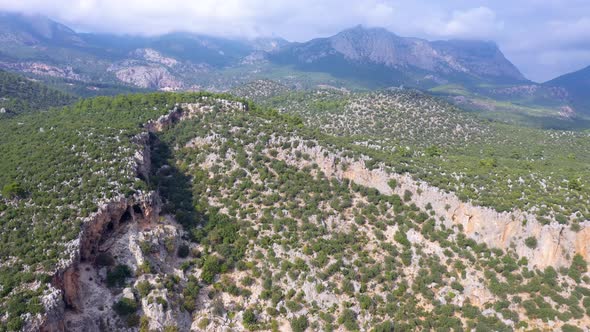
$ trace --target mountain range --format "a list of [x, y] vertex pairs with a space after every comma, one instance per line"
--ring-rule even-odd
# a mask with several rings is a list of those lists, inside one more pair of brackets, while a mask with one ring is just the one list
[[385, 29], [357, 26], [326, 38], [319, 38], [300, 43], [292, 43], [280, 38], [232, 39], [180, 32], [151, 37], [81, 33], [45, 17], [3, 13], [0, 17], [0, 68], [10, 71], [21, 72], [53, 83], [70, 93], [75, 88], [84, 95], [112, 93], [112, 86], [122, 86], [128, 91], [135, 89], [162, 90], [203, 90], [224, 91], [256, 79], [271, 79], [300, 88], [314, 87], [321, 84], [352, 89], [372, 89], [404, 86], [424, 90], [442, 96], [464, 108], [490, 118], [511, 122], [539, 123], [544, 127], [567, 127], [590, 116], [590, 101], [585, 92], [590, 86], [590, 69], [586, 69], [540, 84], [529, 81], [505, 56], [495, 42], [470, 40], [429, 41], [422, 39], [401, 37]]

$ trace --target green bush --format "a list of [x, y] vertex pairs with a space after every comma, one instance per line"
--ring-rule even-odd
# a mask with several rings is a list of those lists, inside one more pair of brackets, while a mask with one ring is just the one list
[[303, 316], [298, 316], [291, 319], [290, 325], [293, 332], [303, 332], [307, 329], [309, 325], [307, 317], [302, 315]]
[[138, 308], [138, 305], [136, 301], [128, 298], [123, 298], [116, 302], [113, 306], [113, 310], [118, 314], [121, 316], [126, 316], [132, 314], [136, 312]]
[[179, 258], [184, 258], [188, 257], [189, 253], [190, 253], [190, 249], [188, 245], [183, 243], [178, 248], [177, 254]]
[[121, 264], [114, 267], [114, 268], [107, 272], [107, 279], [106, 279], [108, 287], [122, 287], [125, 285], [126, 279], [132, 276], [132, 273], [129, 267], [126, 265]]
[[531, 236], [525, 239], [525, 245], [530, 248], [533, 249], [535, 249], [537, 246], [537, 240], [536, 238]]

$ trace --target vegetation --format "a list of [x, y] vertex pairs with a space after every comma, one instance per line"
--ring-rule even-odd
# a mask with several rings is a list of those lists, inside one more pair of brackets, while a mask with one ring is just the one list
[[[174, 239], [167, 234], [156, 244], [143, 238], [139, 248], [146, 258], [135, 274], [107, 254], [97, 256], [95, 264], [106, 268], [109, 287], [134, 286], [140, 298], [165, 310], [185, 311], [205, 327], [228, 318], [248, 329], [279, 329], [278, 321], [288, 322], [293, 330], [455, 330], [508, 331], [517, 326], [558, 326], [568, 330], [590, 317], [590, 291], [588, 287], [587, 265], [581, 255], [574, 255], [570, 268], [531, 268], [513, 247], [494, 249], [467, 237], [457, 225], [446, 226], [431, 204], [422, 209], [415, 205], [413, 192], [391, 195], [334, 175], [349, 170], [352, 161], [363, 161], [368, 168], [383, 167], [385, 171], [406, 172], [476, 203], [485, 201], [499, 210], [519, 207], [564, 224], [586, 216], [582, 203], [587, 199], [585, 137], [577, 133], [525, 131], [531, 137], [545, 137], [544, 148], [525, 139], [510, 152], [500, 145], [523, 136], [497, 124], [483, 123], [417, 95], [369, 96], [378, 102], [378, 118], [368, 111], [345, 111], [352, 116], [366, 115], [372, 122], [384, 117], [379, 132], [352, 126], [336, 127], [349, 119], [334, 120], [324, 115], [366, 101], [367, 96], [348, 96], [343, 100], [316, 101], [317, 116], [297, 111], [282, 113], [243, 102], [227, 96], [203, 94], [150, 94], [88, 99], [66, 109], [17, 116], [0, 122], [0, 150], [1, 224], [0, 247], [0, 265], [2, 331], [22, 328], [26, 313], [43, 313], [41, 299], [59, 263], [72, 257], [71, 243], [79, 236], [80, 229], [102, 202], [156, 190], [163, 201], [162, 218], [182, 225], [183, 233]], [[145, 135], [145, 124], [184, 102], [192, 103], [193, 114], [161, 131]], [[134, 300], [123, 298], [112, 307], [131, 326], [146, 327], [145, 319], [138, 319], [140, 305]], [[422, 121], [418, 113], [405, 120], [389, 117], [392, 102], [417, 102], [426, 115]], [[136, 155], [143, 152], [149, 144], [152, 168], [148, 179], [138, 174]], [[552, 195], [536, 194], [538, 178], [529, 182], [531, 174], [539, 176]], [[174, 274], [162, 268], [157, 259], [162, 253], [174, 267]], [[421, 121], [431, 123], [427, 133], [405, 127]], [[560, 159], [564, 153], [575, 153], [570, 166]], [[538, 243], [532, 239], [522, 239], [533, 250]], [[473, 297], [472, 290], [479, 289], [485, 301]], [[490, 134], [500, 141], [492, 143], [482, 133]], [[389, 181], [390, 188], [400, 187], [397, 181]], [[197, 300], [207, 302], [207, 306], [197, 306]], [[509, 198], [494, 197], [500, 192]], [[564, 147], [563, 142], [577, 143]]]
[[409, 172], [416, 178], [447, 191], [455, 192], [461, 199], [479, 205], [491, 207], [501, 212], [516, 208], [565, 223], [589, 218], [590, 186], [587, 175], [590, 170], [587, 151], [590, 143], [588, 133], [567, 131], [541, 130], [485, 121], [459, 110], [443, 101], [415, 91], [404, 90], [363, 93], [351, 93], [334, 90], [319, 90], [308, 92], [280, 92], [258, 100], [264, 105], [280, 109], [289, 114], [300, 116], [306, 125], [317, 130], [314, 135], [329, 133], [338, 138], [325, 137], [329, 143], [372, 158], [374, 166], [380, 161], [397, 173]]
[[0, 114], [0, 119], [9, 115], [45, 110], [51, 107], [58, 107], [73, 103], [77, 99], [70, 95], [48, 87], [44, 85], [14, 74], [3, 71], [0, 71], [0, 109], [4, 110]]

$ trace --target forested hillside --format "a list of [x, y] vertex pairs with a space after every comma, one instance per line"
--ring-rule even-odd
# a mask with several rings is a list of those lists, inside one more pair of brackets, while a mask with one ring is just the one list
[[44, 85], [18, 75], [10, 73], [4, 71], [0, 71], [0, 109], [2, 109], [2, 115], [26, 113], [37, 111], [46, 110], [51, 107], [60, 107], [74, 102], [77, 99], [71, 95], [62, 92], [48, 87]]

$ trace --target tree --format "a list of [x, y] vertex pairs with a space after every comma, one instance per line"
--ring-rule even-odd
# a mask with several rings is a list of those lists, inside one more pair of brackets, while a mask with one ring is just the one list
[[309, 324], [308, 321], [307, 317], [302, 315], [302, 316], [295, 317], [291, 320], [290, 324], [293, 331], [294, 332], [303, 332], [307, 329]]
[[525, 245], [530, 248], [533, 249], [535, 249], [536, 248], [538, 243], [536, 238], [531, 236], [525, 239]]
[[115, 303], [113, 306], [114, 311], [118, 314], [122, 316], [128, 315], [132, 314], [136, 312], [138, 307], [137, 303], [133, 300], [128, 298], [122, 298], [122, 299]]
[[20, 184], [14, 182], [4, 186], [1, 192], [2, 196], [13, 199], [14, 198], [20, 198], [24, 197], [26, 193], [24, 189], [22, 188]]
[[251, 309], [246, 309], [243, 314], [243, 324], [246, 326], [252, 325], [256, 324], [257, 320], [256, 316], [253, 310]]

